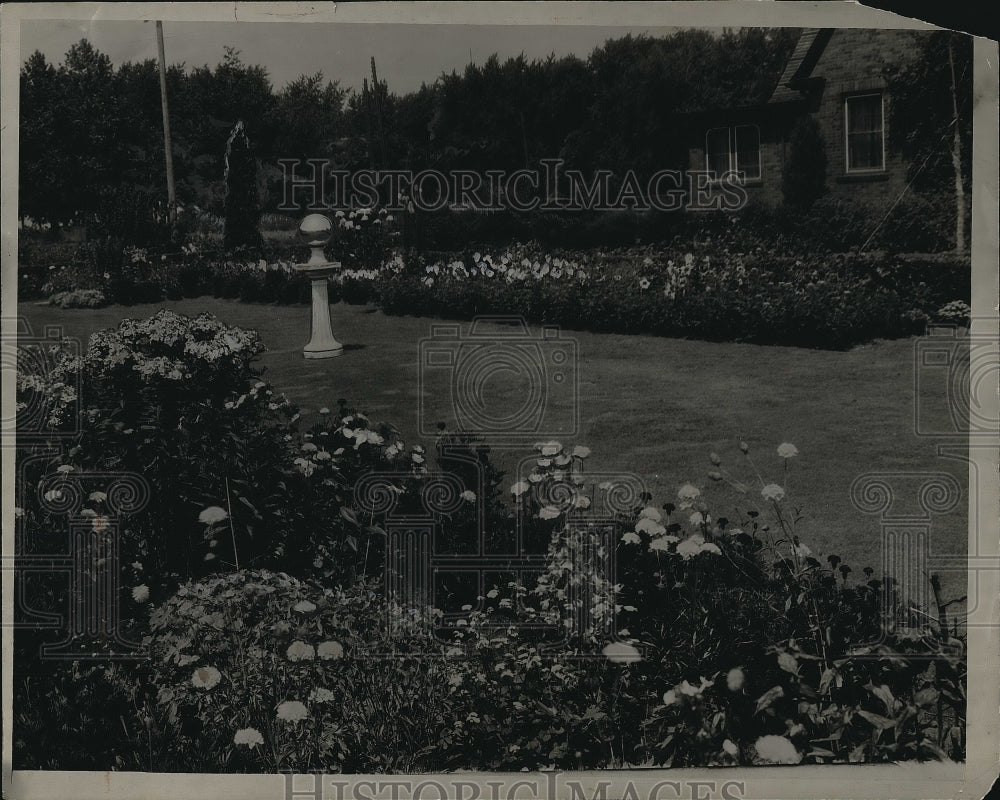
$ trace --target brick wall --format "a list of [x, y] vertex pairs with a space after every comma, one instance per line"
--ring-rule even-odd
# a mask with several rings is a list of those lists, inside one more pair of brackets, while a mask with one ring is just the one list
[[[825, 81], [814, 115], [820, 125], [827, 148], [827, 188], [831, 193], [865, 202], [892, 202], [906, 186], [906, 164], [887, 149], [884, 172], [869, 176], [848, 176], [846, 168], [845, 97], [853, 93], [863, 93], [869, 90], [885, 91], [883, 72], [887, 65], [904, 63], [916, 53], [919, 33], [899, 30], [837, 29], [811, 73]], [[888, 98], [886, 94], [885, 113], [886, 132], [888, 136]]]

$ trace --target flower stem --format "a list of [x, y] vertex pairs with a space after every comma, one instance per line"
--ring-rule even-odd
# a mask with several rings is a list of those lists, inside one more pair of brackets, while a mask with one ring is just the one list
[[225, 478], [226, 493], [227, 509], [229, 513], [229, 520], [232, 540], [234, 551], [234, 558], [236, 571], [240, 570], [235, 531], [233, 520], [228, 477], [227, 475]]

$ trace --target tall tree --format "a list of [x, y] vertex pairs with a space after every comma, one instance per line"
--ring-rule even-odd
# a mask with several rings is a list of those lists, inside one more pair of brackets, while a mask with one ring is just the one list
[[61, 104], [62, 84], [58, 71], [40, 51], [35, 51], [27, 60], [22, 68], [20, 77], [19, 178], [19, 214], [39, 221], [60, 220], [68, 210], [61, 203], [67, 158], [65, 151], [68, 144], [57, 137], [56, 117]]
[[967, 35], [945, 31], [915, 36], [916, 57], [905, 66], [889, 70], [887, 76], [890, 100], [888, 134], [890, 147], [903, 155], [909, 165], [909, 177], [914, 190], [931, 196], [954, 197], [955, 249], [965, 249], [969, 224], [969, 197], [971, 189], [972, 85], [972, 39]]
[[226, 186], [224, 243], [225, 249], [234, 249], [242, 247], [258, 248], [263, 244], [259, 227], [260, 211], [256, 163], [244, 125], [241, 119], [235, 126], [228, 139], [225, 154], [225, 182]]

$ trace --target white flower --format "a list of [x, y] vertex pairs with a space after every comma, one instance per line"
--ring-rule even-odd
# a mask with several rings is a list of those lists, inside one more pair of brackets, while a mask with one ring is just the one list
[[304, 704], [299, 701], [285, 701], [278, 705], [276, 715], [277, 719], [286, 721], [295, 722], [303, 720], [308, 717], [308, 712]]
[[554, 456], [562, 450], [562, 445], [558, 442], [553, 440], [541, 445], [540, 449], [543, 456]]
[[704, 542], [702, 537], [697, 535], [688, 538], [677, 545], [676, 552], [686, 560], [690, 559], [699, 553]]
[[796, 749], [793, 743], [785, 737], [773, 735], [766, 735], [757, 739], [754, 746], [761, 760], [769, 763], [788, 764], [798, 764], [803, 757]]
[[133, 599], [136, 603], [143, 604], [149, 600], [150, 594], [149, 588], [143, 584], [135, 586], [132, 590], [132, 595]]
[[660, 536], [651, 540], [649, 546], [650, 550], [657, 552], [665, 552], [669, 551], [669, 546], [671, 542], [676, 542], [678, 537], [668, 536]]
[[652, 506], [647, 506], [640, 512], [639, 517], [641, 519], [648, 519], [657, 522], [661, 522], [662, 516], [656, 508]]
[[660, 535], [666, 531], [665, 527], [660, 524], [656, 521], [648, 517], [646, 518], [641, 518], [637, 523], [635, 527], [635, 531], [641, 533], [645, 533], [650, 536], [656, 536]]
[[803, 558], [812, 555], [811, 549], [803, 543], [799, 542], [794, 544], [794, 551], [796, 555]]
[[212, 506], [204, 509], [199, 515], [199, 521], [207, 525], [215, 524], [224, 520], [228, 517], [228, 513], [223, 508], [216, 506]]
[[761, 491], [761, 496], [766, 500], [775, 502], [779, 502], [784, 499], [785, 494], [783, 487], [773, 483], [765, 486]]
[[739, 691], [743, 688], [745, 680], [745, 674], [740, 667], [734, 667], [728, 671], [727, 675], [726, 675], [727, 687], [731, 692], [735, 692]]
[[685, 680], [676, 688], [683, 694], [689, 696], [698, 696], [707, 688], [711, 687], [713, 683], [712, 681], [702, 677], [698, 686], [697, 687]]
[[690, 483], [682, 485], [678, 491], [678, 496], [681, 508], [688, 508], [700, 497], [701, 493], [699, 489]]
[[209, 666], [205, 666], [195, 670], [191, 679], [192, 684], [197, 688], [203, 689], [207, 691], [215, 687], [221, 681], [221, 674], [216, 668]]
[[335, 698], [334, 693], [328, 689], [321, 687], [316, 687], [311, 693], [309, 698], [311, 702], [323, 703], [332, 702]]
[[470, 490], [466, 490], [461, 493], [460, 497], [467, 502], [472, 503], [476, 501], [476, 493]]
[[546, 505], [538, 513], [539, 518], [547, 520], [556, 518], [561, 514], [561, 510], [557, 507], [552, 505]]
[[712, 553], [717, 555], [721, 555], [721, 551], [719, 547], [713, 543], [709, 542], [701, 545], [698, 552], [705, 552]]
[[250, 750], [254, 749], [259, 745], [263, 745], [264, 741], [260, 732], [252, 727], [238, 730], [234, 736], [233, 742], [237, 745], [246, 745]]
[[577, 458], [584, 459], [588, 457], [591, 453], [589, 447], [577, 445], [572, 452], [572, 456]]
[[603, 648], [602, 653], [611, 661], [615, 663], [630, 663], [642, 660], [640, 652], [634, 647], [626, 643], [610, 643]]
[[627, 532], [622, 536], [621, 541], [627, 544], [637, 544], [641, 543], [641, 539], [636, 533], [632, 532]]
[[298, 661], [313, 660], [315, 657], [315, 651], [313, 646], [299, 640], [295, 640], [287, 649], [285, 654], [290, 661]]
[[795, 446], [795, 445], [786, 442], [778, 446], [777, 452], [780, 457], [787, 459], [796, 456], [799, 452]]
[[326, 415], [330, 413], [330, 409], [326, 407], [323, 407], [319, 409], [319, 413], [323, 415]]
[[724, 740], [722, 747], [724, 751], [731, 756], [736, 757], [739, 751], [737, 745], [728, 738]]
[[679, 701], [679, 697], [675, 689], [671, 689], [664, 693], [663, 697], [663, 701], [665, 705], [670, 706], [675, 704]]
[[518, 481], [512, 485], [510, 491], [515, 497], [519, 497], [530, 490], [530, 485], [524, 481]]
[[335, 660], [344, 656], [344, 648], [339, 642], [333, 641], [325, 641], [320, 643], [317, 649], [318, 656], [322, 660]]
[[75, 470], [73, 466], [64, 464], [58, 467], [56, 471], [60, 473], [66, 474]]
[[293, 607], [293, 610], [302, 613], [310, 613], [316, 610], [316, 605], [307, 600], [302, 600]]

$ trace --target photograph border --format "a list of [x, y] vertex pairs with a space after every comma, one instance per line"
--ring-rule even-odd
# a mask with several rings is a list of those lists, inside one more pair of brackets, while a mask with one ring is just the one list
[[[850, 27], [937, 30], [936, 26], [877, 9], [841, 2], [733, 2], [571, 3], [351, 3], [347, 4], [241, 3], [4, 4], [0, 13], [0, 73], [2, 202], [0, 209], [3, 266], [0, 277], [3, 347], [16, 337], [17, 292], [18, 110], [21, 23], [28, 20], [71, 19], [86, 23], [137, 19], [238, 21], [243, 22], [496, 25], [639, 25], [685, 27]], [[969, 572], [967, 762], [958, 764], [859, 765], [863, 772], [844, 765], [788, 767], [684, 769], [563, 773], [555, 780], [538, 774], [472, 773], [413, 776], [415, 784], [437, 782], [446, 787], [479, 785], [483, 798], [532, 796], [528, 776], [560, 797], [577, 797], [566, 781], [577, 781], [586, 797], [613, 799], [627, 795], [631, 785], [644, 800], [658, 783], [679, 782], [682, 790], [662, 789], [658, 797], [715, 797], [714, 788], [731, 781], [741, 785], [740, 798], [983, 797], [997, 777], [1000, 742], [1000, 553], [996, 528], [977, 528], [996, 524], [1000, 495], [997, 479], [998, 441], [969, 438], [969, 552], [977, 557]], [[291, 782], [289, 776], [32, 771], [12, 770], [13, 668], [14, 448], [2, 447], [3, 613], [3, 796], [20, 799], [64, 796], [78, 798], [263, 798], [279, 800], [320, 796], [339, 797], [332, 788], [316, 794], [312, 775]], [[972, 239], [972, 317], [980, 327], [969, 334], [996, 339], [1000, 259], [998, 167], [998, 50], [996, 41], [975, 38]], [[5, 437], [12, 435], [15, 386], [4, 374], [2, 401]], [[380, 776], [342, 775], [323, 779], [349, 785], [369, 784]], [[342, 798], [374, 796], [369, 789], [353, 795], [349, 787]], [[437, 789], [427, 789], [422, 796], [437, 798]]]

